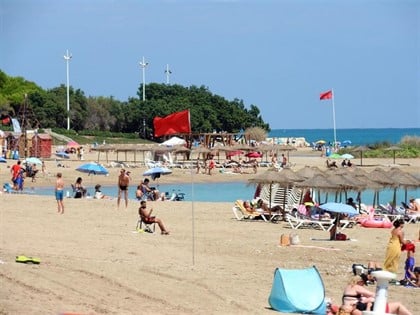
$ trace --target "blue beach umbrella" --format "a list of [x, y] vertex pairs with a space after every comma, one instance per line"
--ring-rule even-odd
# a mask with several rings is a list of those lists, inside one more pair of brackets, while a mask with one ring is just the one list
[[338, 226], [340, 221], [339, 214], [343, 213], [344, 214], [355, 215], [359, 213], [356, 209], [349, 205], [341, 203], [329, 202], [331, 203], [326, 203], [319, 206], [322, 209], [329, 212], [336, 213], [335, 226], [334, 230], [333, 231], [334, 235], [332, 239], [333, 240], [337, 239], [336, 238], [336, 234]]
[[38, 158], [34, 157], [28, 157], [30, 158], [26, 158], [24, 161], [25, 163], [32, 164], [42, 165], [42, 161]]
[[165, 175], [170, 174], [173, 172], [169, 169], [164, 167], [155, 167], [153, 168], [152, 168], [143, 173], [143, 176], [151, 176], [153, 180], [160, 177], [161, 175]]
[[321, 205], [318, 207], [326, 211], [336, 213], [341, 213], [345, 214], [354, 215], [358, 214], [357, 210], [352, 207], [352, 206], [346, 204], [340, 203], [330, 202]]
[[58, 157], [68, 159], [70, 158], [69, 154], [65, 153], [67, 152], [61, 151], [59, 152], [57, 152], [56, 155]]
[[86, 163], [76, 168], [76, 170], [83, 173], [87, 173], [89, 175], [93, 174], [96, 175], [108, 175], [109, 173], [109, 171], [104, 167], [100, 164], [92, 162], [88, 163]]

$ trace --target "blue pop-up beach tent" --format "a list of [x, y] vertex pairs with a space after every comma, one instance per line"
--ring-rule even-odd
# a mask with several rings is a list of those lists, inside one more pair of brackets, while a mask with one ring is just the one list
[[269, 298], [269, 305], [275, 310], [286, 313], [301, 313], [322, 314], [326, 314], [325, 291], [324, 285], [320, 275], [315, 266], [304, 269], [286, 269], [276, 268], [274, 274], [273, 286]]

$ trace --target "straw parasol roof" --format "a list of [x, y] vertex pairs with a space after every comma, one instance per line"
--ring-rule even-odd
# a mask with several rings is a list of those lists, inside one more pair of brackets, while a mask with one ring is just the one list
[[296, 171], [296, 174], [303, 178], [308, 179], [312, 177], [316, 174], [317, 174], [316, 171], [309, 166], [308, 165]]
[[313, 188], [321, 190], [330, 191], [335, 191], [337, 188], [336, 184], [329, 181], [327, 177], [319, 173], [320, 174], [315, 174], [311, 177], [301, 182], [296, 183], [295, 185], [296, 187], [305, 188]]
[[395, 182], [399, 184], [399, 186], [405, 187], [408, 188], [416, 188], [420, 187], [420, 181], [409, 173], [405, 172], [399, 168], [393, 167], [387, 174], [390, 178], [394, 179]]
[[402, 148], [398, 146], [392, 146], [387, 148], [384, 150], [389, 151], [393, 151], [393, 164], [395, 164], [396, 152], [397, 151], [402, 150]]
[[358, 152], [360, 152], [360, 164], [362, 167], [363, 153], [363, 152], [371, 150], [370, 149], [370, 148], [366, 146], [359, 146], [355, 148], [351, 151]]
[[394, 179], [390, 178], [386, 171], [380, 168], [375, 168], [374, 170], [369, 173], [368, 172], [368, 177], [372, 179], [374, 181], [380, 184], [385, 187], [393, 187], [398, 186], [398, 183], [395, 182]]

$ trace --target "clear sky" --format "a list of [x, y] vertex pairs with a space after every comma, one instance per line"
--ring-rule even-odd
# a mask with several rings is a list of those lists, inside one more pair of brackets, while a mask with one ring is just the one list
[[414, 0], [151, 0], [0, 0], [0, 69], [12, 76], [21, 76], [47, 89], [66, 84], [66, 65], [63, 56], [68, 48], [73, 57], [70, 62], [70, 84], [75, 88], [83, 90], [87, 96], [112, 96], [122, 101], [137, 96], [137, 90], [142, 81], [142, 71], [139, 63], [143, 56], [149, 64], [145, 70], [146, 82], [166, 83], [165, 68], [169, 63], [171, 84], [206, 86], [211, 92], [222, 96], [229, 100], [241, 99], [248, 108], [252, 104], [259, 106], [263, 118], [274, 129], [292, 129], [333, 128], [333, 109], [331, 100], [319, 101], [319, 93], [334, 89], [336, 128], [357, 128], [420, 127], [420, 1]]

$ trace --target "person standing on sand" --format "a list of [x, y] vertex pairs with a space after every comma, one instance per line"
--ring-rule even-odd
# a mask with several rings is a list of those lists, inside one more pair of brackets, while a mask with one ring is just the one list
[[215, 162], [213, 156], [212, 156], [209, 161], [208, 170], [208, 175], [212, 175], [212, 171], [215, 167]]
[[404, 224], [404, 219], [399, 219], [393, 222], [394, 229], [391, 232], [391, 236], [388, 243], [386, 251], [384, 266], [384, 270], [397, 274], [398, 273], [398, 269], [400, 258], [402, 245], [410, 243], [410, 241], [404, 239], [404, 234], [403, 230]]
[[62, 173], [58, 172], [56, 176], [57, 178], [55, 186], [55, 196], [57, 201], [58, 211], [56, 212], [63, 214], [64, 212], [64, 206], [63, 202], [64, 194], [63, 188], [64, 190], [64, 182], [62, 178]]
[[282, 168], [286, 167], [287, 163], [287, 159], [283, 153], [282, 155], [282, 159], [281, 166]]
[[121, 197], [121, 194], [124, 193], [125, 205], [127, 209], [128, 205], [128, 188], [130, 180], [130, 178], [127, 174], [125, 170], [126, 169], [121, 169], [120, 174], [118, 178], [118, 192], [117, 205], [118, 209], [119, 209]]
[[19, 159], [16, 164], [11, 167], [10, 171], [12, 175], [12, 179], [11, 179], [13, 184], [13, 188], [14, 190], [18, 190], [19, 188], [18, 182], [18, 178], [22, 168], [21, 166], [21, 162]]

